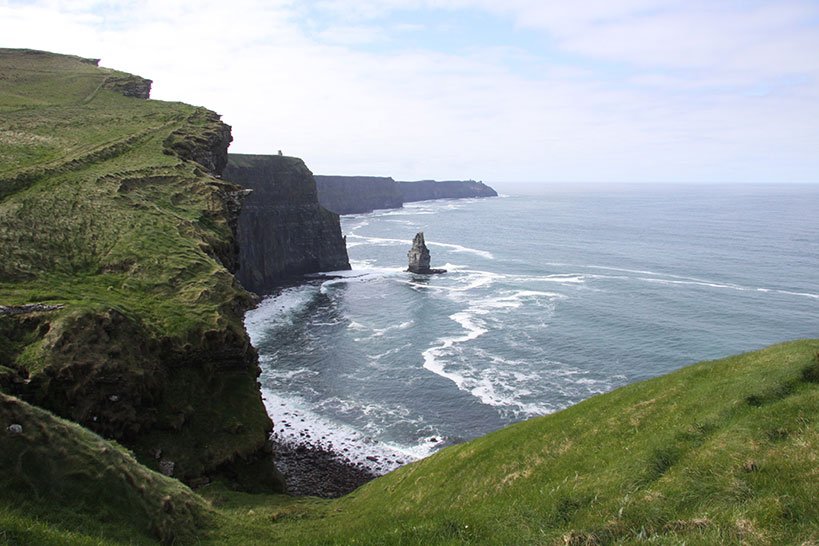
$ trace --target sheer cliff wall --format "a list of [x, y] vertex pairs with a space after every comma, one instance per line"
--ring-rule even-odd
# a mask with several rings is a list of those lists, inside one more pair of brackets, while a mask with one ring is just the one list
[[496, 191], [482, 182], [470, 180], [462, 181], [444, 181], [425, 180], [421, 181], [407, 182], [402, 181], [397, 183], [404, 202], [411, 202], [435, 199], [467, 198], [482, 197], [494, 197], [498, 195]]
[[498, 195], [496, 191], [482, 182], [469, 181], [441, 181], [427, 180], [415, 182], [398, 182], [389, 177], [343, 176], [315, 175], [319, 201], [322, 206], [338, 214], [355, 214], [371, 212], [378, 209], [402, 208], [404, 203], [424, 200], [454, 198], [493, 197]]
[[338, 214], [354, 214], [370, 212], [377, 209], [402, 208], [404, 200], [397, 182], [388, 177], [346, 176], [337, 176], [315, 175], [319, 201], [322, 206]]
[[338, 215], [320, 206], [315, 181], [312, 174], [301, 159], [287, 156], [230, 154], [228, 164], [223, 174], [225, 179], [240, 185], [250, 191], [244, 199], [238, 227], [239, 249], [239, 266], [237, 277], [244, 287], [259, 294], [266, 293], [285, 279], [308, 273], [350, 269], [345, 243], [341, 233]]

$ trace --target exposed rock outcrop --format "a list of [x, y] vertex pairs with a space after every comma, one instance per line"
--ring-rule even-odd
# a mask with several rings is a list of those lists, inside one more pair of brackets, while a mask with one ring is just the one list
[[433, 269], [430, 267], [431, 259], [429, 250], [426, 246], [423, 232], [419, 232], [414, 237], [412, 246], [408, 254], [408, 272], [419, 274], [441, 274], [447, 271], [443, 269]]
[[188, 119], [188, 123], [168, 136], [163, 143], [167, 153], [177, 154], [180, 158], [193, 161], [201, 165], [210, 173], [220, 176], [228, 162], [228, 155], [227, 150], [232, 138], [230, 126], [221, 122], [221, 116], [207, 109], [199, 108]]
[[498, 195], [496, 191], [482, 182], [472, 180], [460, 181], [447, 181], [423, 180], [422, 181], [406, 182], [397, 182], [404, 202], [411, 202], [435, 199], [467, 198], [482, 197], [494, 197]]
[[327, 209], [338, 214], [353, 214], [366, 213], [378, 209], [402, 208], [404, 200], [397, 182], [389, 177], [347, 176], [337, 176], [315, 175], [320, 204]]
[[125, 96], [130, 97], [144, 99], [150, 98], [150, 93], [152, 84], [152, 80], [133, 75], [122, 75], [120, 76], [110, 76], [104, 82], [103, 87], [119, 93]]
[[301, 159], [286, 156], [231, 154], [223, 177], [252, 191], [245, 199], [238, 226], [240, 256], [237, 277], [244, 287], [259, 294], [267, 293], [285, 279], [309, 273], [350, 269], [344, 238], [342, 237], [338, 215], [325, 209], [319, 205], [315, 181], [312, 174]]
[[319, 201], [322, 206], [338, 214], [355, 214], [371, 212], [377, 209], [401, 208], [405, 202], [420, 201], [434, 199], [485, 197], [498, 196], [496, 191], [482, 182], [471, 181], [448, 181], [440, 182], [429, 180], [414, 182], [397, 182], [389, 177], [347, 176], [337, 176], [315, 175]]

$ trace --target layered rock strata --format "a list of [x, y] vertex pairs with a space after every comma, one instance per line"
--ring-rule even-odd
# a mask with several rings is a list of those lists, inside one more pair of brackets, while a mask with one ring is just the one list
[[338, 215], [320, 206], [315, 181], [312, 174], [301, 159], [286, 156], [230, 154], [228, 164], [223, 174], [224, 178], [240, 185], [250, 191], [244, 201], [238, 227], [239, 247], [239, 266], [237, 277], [244, 287], [259, 294], [267, 293], [286, 279], [309, 273], [350, 269], [345, 242], [342, 236]]

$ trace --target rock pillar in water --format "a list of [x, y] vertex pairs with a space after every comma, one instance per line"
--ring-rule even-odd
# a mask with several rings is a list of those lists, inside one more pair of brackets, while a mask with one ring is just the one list
[[419, 232], [414, 237], [412, 247], [408, 253], [408, 272], [419, 274], [437, 274], [444, 273], [447, 271], [440, 269], [430, 269], [430, 252], [426, 246], [423, 232]]

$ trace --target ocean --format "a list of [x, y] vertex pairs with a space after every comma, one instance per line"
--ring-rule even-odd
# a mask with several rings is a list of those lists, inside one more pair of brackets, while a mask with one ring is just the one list
[[[556, 186], [519, 187], [498, 198], [431, 201], [407, 204], [404, 208], [341, 217], [353, 270], [280, 290], [246, 315], [246, 326], [260, 354], [262, 392], [280, 442], [327, 447], [379, 474], [453, 444], [480, 436], [514, 422], [554, 412], [593, 396], [697, 362], [761, 348], [776, 342], [819, 335], [819, 186], [773, 185], [616, 185]], [[420, 276], [404, 272], [412, 237], [423, 230], [434, 266], [449, 270], [444, 275]]]

